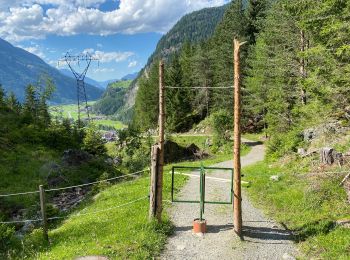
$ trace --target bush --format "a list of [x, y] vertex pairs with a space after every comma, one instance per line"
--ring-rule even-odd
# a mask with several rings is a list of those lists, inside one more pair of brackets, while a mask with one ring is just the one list
[[83, 140], [83, 149], [89, 153], [93, 155], [101, 156], [102, 155], [106, 155], [107, 149], [106, 149], [104, 141], [102, 140], [102, 136], [100, 132], [96, 129], [96, 127], [92, 125], [87, 129], [86, 134], [86, 135]]
[[210, 123], [214, 133], [214, 145], [220, 146], [222, 145], [229, 140], [229, 137], [225, 135], [226, 131], [228, 130], [232, 130], [233, 123], [233, 119], [232, 115], [225, 110], [219, 110], [211, 115], [210, 119]]
[[11, 227], [5, 224], [0, 224], [0, 251], [4, 251], [16, 240], [14, 234], [15, 236], [15, 228], [13, 227]]

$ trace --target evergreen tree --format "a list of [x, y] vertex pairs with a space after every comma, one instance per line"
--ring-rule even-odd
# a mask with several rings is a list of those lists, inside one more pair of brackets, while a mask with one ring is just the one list
[[18, 114], [20, 113], [21, 109], [21, 105], [17, 99], [14, 93], [15, 92], [10, 92], [9, 96], [8, 96], [6, 101], [7, 105], [10, 109]]
[[103, 142], [101, 133], [97, 130], [95, 126], [91, 126], [87, 128], [85, 138], [84, 136], [83, 143], [83, 149], [89, 153], [93, 155], [102, 156], [100, 155], [105, 155], [107, 151], [104, 142]]
[[26, 123], [31, 123], [35, 122], [37, 118], [38, 104], [38, 100], [36, 91], [34, 86], [32, 85], [28, 85], [25, 92], [25, 100], [23, 109], [24, 117]]
[[139, 83], [139, 88], [136, 96], [135, 105], [135, 109], [133, 121], [133, 126], [139, 129], [144, 131], [150, 129], [155, 129], [157, 126], [159, 110], [159, 104], [158, 106], [159, 96], [159, 62], [154, 62], [149, 71], [146, 71], [144, 76], [140, 78]]
[[267, 6], [268, 5], [267, 0], [249, 0], [248, 7], [246, 11], [247, 21], [247, 26], [246, 30], [247, 38], [249, 42], [249, 44], [254, 45], [256, 42], [256, 38], [260, 30], [263, 26], [263, 23], [266, 16]]
[[176, 87], [176, 89], [167, 89], [166, 94], [166, 107], [167, 115], [166, 117], [168, 129], [175, 132], [180, 132], [191, 129], [193, 123], [191, 119], [191, 105], [189, 100], [190, 96], [189, 90], [184, 87], [183, 84], [184, 81], [183, 74], [178, 55], [175, 55], [172, 59], [170, 67], [167, 71], [167, 77], [166, 82], [168, 86]]
[[5, 100], [6, 96], [5, 91], [2, 86], [1, 84], [0, 86], [0, 108], [4, 108], [6, 104], [5, 105]]

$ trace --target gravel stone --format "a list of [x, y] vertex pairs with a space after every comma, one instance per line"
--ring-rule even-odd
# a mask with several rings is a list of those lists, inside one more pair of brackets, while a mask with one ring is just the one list
[[[290, 259], [295, 259], [294, 256], [298, 256], [298, 252], [294, 244], [292, 235], [276, 222], [265, 217], [261, 210], [254, 207], [250, 202], [244, 189], [242, 194], [243, 224], [243, 240], [239, 239], [233, 230], [233, 218], [232, 205], [221, 205], [205, 204], [205, 208], [204, 217], [207, 221], [207, 233], [200, 237], [192, 233], [192, 220], [199, 217], [199, 204], [175, 203], [167, 209], [175, 226], [175, 233], [169, 238], [165, 249], [159, 258], [164, 259], [218, 259], [222, 260], [227, 259], [267, 259], [271, 260]], [[215, 171], [206, 174], [213, 178], [206, 179], [206, 200], [229, 201], [230, 197], [230, 181], [219, 181], [214, 178], [220, 178], [230, 180], [230, 176], [229, 172]], [[178, 199], [188, 199], [195, 200], [199, 199], [199, 178], [196, 176], [191, 177], [178, 195]], [[246, 166], [255, 163], [264, 159], [264, 153], [265, 149], [263, 145], [251, 142], [252, 150], [248, 155], [241, 158], [242, 166]], [[218, 167], [233, 167], [233, 160], [214, 165]], [[199, 175], [198, 171], [191, 174]]]

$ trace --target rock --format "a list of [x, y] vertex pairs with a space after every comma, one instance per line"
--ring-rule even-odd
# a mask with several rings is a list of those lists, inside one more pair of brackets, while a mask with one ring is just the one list
[[186, 149], [192, 153], [194, 154], [200, 152], [200, 148], [193, 143], [186, 148]]
[[302, 156], [304, 156], [306, 154], [306, 150], [303, 148], [298, 148], [297, 153]]
[[48, 162], [41, 166], [41, 168], [39, 170], [40, 175], [43, 176], [48, 176], [52, 174], [54, 174], [60, 171], [60, 165], [55, 162]]
[[117, 166], [121, 164], [122, 162], [122, 158], [118, 157], [116, 157], [113, 159], [113, 163]]
[[337, 162], [341, 165], [345, 164], [344, 163], [344, 158], [343, 154], [336, 151], [332, 148], [327, 147], [320, 149], [320, 157], [321, 163], [329, 165], [331, 165], [335, 162]]
[[21, 227], [21, 232], [24, 233], [28, 233], [32, 231], [35, 227], [32, 222], [25, 222], [22, 228]]
[[333, 155], [333, 148], [331, 148], [325, 147], [320, 150], [320, 159], [322, 163], [330, 165], [333, 164], [334, 160]]
[[278, 182], [280, 179], [281, 178], [277, 175], [272, 175], [274, 176], [270, 176], [270, 180], [273, 181]]
[[209, 138], [207, 138], [205, 142], [205, 146], [210, 147], [212, 146], [212, 140]]
[[114, 164], [113, 159], [109, 157], [110, 158], [105, 159], [105, 163], [107, 163], [109, 165], [113, 165]]
[[292, 256], [287, 253], [285, 253], [284, 255], [283, 253], [282, 259], [287, 260], [296, 260], [296, 258]]
[[69, 166], [77, 166], [82, 164], [83, 163], [87, 162], [92, 159], [92, 155], [84, 151], [80, 150], [68, 149], [69, 150], [65, 150], [63, 154], [62, 161], [65, 164]]
[[342, 220], [337, 220], [336, 223], [336, 225], [342, 227], [346, 228], [350, 228], [350, 219], [340, 219]]

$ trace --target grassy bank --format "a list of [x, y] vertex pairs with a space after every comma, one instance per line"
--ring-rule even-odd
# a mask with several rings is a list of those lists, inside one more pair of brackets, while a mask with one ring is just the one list
[[[25, 240], [24, 245], [25, 250], [20, 253], [16, 252], [14, 259], [21, 259], [25, 257], [31, 259], [73, 259], [78, 256], [91, 255], [102, 255], [107, 256], [111, 259], [151, 259], [158, 256], [165, 245], [167, 237], [171, 234], [173, 228], [165, 211], [162, 225], [148, 222], [148, 211], [149, 205], [147, 197], [149, 193], [149, 172], [134, 181], [122, 182], [113, 186], [108, 187], [82, 205], [65, 220], [49, 233], [51, 243], [48, 247], [43, 240], [40, 230], [34, 232]], [[233, 158], [231, 154], [219, 154], [202, 161], [182, 162], [164, 166], [164, 193], [165, 207], [169, 206], [168, 202], [171, 192], [171, 176], [170, 172], [173, 165], [185, 165], [189, 166], [200, 165], [201, 162], [205, 165], [210, 165]], [[187, 177], [180, 175], [175, 180], [176, 192], [180, 189], [186, 181]], [[250, 149], [244, 145], [243, 154], [248, 153]], [[120, 205], [125, 206], [106, 211], [105, 210]], [[123, 204], [139, 199], [140, 200], [128, 205]], [[187, 143], [194, 140], [189, 137]]]
[[[262, 162], [244, 169], [245, 179], [251, 182], [251, 186], [247, 190], [250, 196], [257, 206], [262, 208], [277, 221], [284, 224], [295, 233], [296, 238], [307, 258], [314, 257], [322, 259], [349, 259], [350, 241], [350, 230], [335, 226], [334, 222], [339, 219], [350, 218], [350, 212], [344, 189], [338, 185], [345, 174], [306, 174], [307, 168], [303, 167], [308, 163], [300, 159], [293, 158], [286, 162], [281, 167], [266, 162]], [[278, 175], [280, 180], [276, 182], [270, 180], [271, 175]]]

